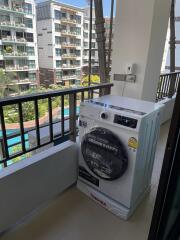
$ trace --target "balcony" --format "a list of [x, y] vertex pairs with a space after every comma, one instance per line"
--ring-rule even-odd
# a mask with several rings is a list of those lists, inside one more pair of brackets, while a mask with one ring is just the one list
[[78, 13], [78, 10], [71, 8], [65, 7], [61, 7], [61, 10], [64, 12], [68, 12], [72, 14], [74, 14]]
[[75, 54], [64, 54], [60, 57], [62, 57], [62, 59], [75, 59], [79, 57], [81, 57]]
[[56, 81], [57, 82], [68, 81], [72, 80], [76, 79], [74, 80], [81, 78], [76, 75], [69, 75], [67, 76], [62, 76], [61, 78], [57, 78]]
[[23, 8], [9, 8], [11, 7], [1, 5], [0, 8], [0, 12], [1, 12], [11, 13], [18, 14], [22, 15], [27, 14], [25, 13]]
[[7, 53], [9, 52], [4, 52], [4, 54], [3, 54], [5, 59], [14, 58], [27, 58], [28, 56], [27, 52], [15, 52]]
[[25, 38], [13, 38], [9, 36], [5, 37], [2, 37], [2, 43], [6, 43], [17, 44], [26, 44], [27, 42]]
[[152, 188], [151, 192], [142, 203], [128, 222], [119, 219], [77, 190], [75, 186], [73, 186], [60, 195], [43, 209], [37, 210], [17, 228], [2, 236], [2, 240], [18, 240], [22, 239], [31, 240], [33, 235], [33, 240], [54, 240], [58, 239], [77, 240], [88, 240], [92, 239], [99, 240], [108, 240], [112, 239], [116, 240], [120, 239], [125, 240], [146, 240], [148, 234], [151, 218], [156, 196], [158, 179], [160, 172], [169, 127], [169, 123], [168, 123], [162, 127], [158, 144], [152, 181]]
[[17, 23], [8, 21], [4, 21], [0, 23], [0, 28], [5, 29], [3, 28], [8, 29], [6, 28], [11, 29], [21, 29], [19, 30], [23, 29], [22, 30], [26, 29], [25, 24], [21, 23]]
[[77, 21], [75, 20], [73, 20], [69, 18], [61, 18], [61, 23], [65, 24], [76, 25], [77, 23]]
[[64, 43], [61, 44], [61, 47], [64, 48], [75, 48], [80, 47], [80, 45], [69, 43], [64, 42]]
[[36, 66], [35, 65], [33, 66], [23, 65], [25, 66], [15, 65], [11, 65], [7, 66], [6, 64], [5, 69], [6, 72], [21, 71], [32, 71], [36, 70]]
[[[138, 236], [137, 240], [143, 240], [147, 238], [150, 223], [152, 214], [163, 157], [169, 126], [169, 122], [162, 126], [156, 156], [152, 180], [152, 185], [151, 192], [146, 198], [128, 222], [119, 219], [94, 202], [78, 191], [74, 185], [61, 195], [58, 195], [55, 200], [49, 203], [46, 208], [36, 210], [30, 218], [26, 218], [25, 222], [17, 228], [9, 232], [2, 236], [2, 240], [31, 239], [32, 235], [34, 240], [55, 239], [63, 238], [83, 240], [86, 239], [113, 239], [114, 235], [118, 239], [134, 239], [134, 236]], [[3, 134], [3, 152], [4, 158], [1, 162], [5, 168], [12, 158], [20, 156], [24, 153], [37, 150], [41, 147], [45, 147], [54, 142], [61, 142], [65, 141], [69, 138], [75, 141], [76, 135], [76, 122], [77, 116], [76, 107], [79, 106], [79, 101], [84, 101], [84, 98], [89, 96], [84, 94], [89, 90], [91, 99], [97, 96], [97, 90], [101, 89], [100, 93], [105, 87], [109, 92], [110, 84], [100, 85], [91, 87], [65, 90], [21, 97], [12, 99], [2, 100], [0, 106], [2, 130]], [[6, 127], [3, 119], [2, 108], [13, 104], [17, 104], [16, 110], [20, 119], [20, 132], [6, 135]], [[28, 101], [32, 102], [35, 107], [35, 117], [34, 126], [28, 130], [28, 125], [23, 119], [25, 109], [22, 105]], [[46, 99], [48, 103], [48, 114], [44, 123], [39, 116], [39, 103], [42, 99]], [[52, 99], [55, 97], [61, 97], [60, 107], [61, 118], [55, 121], [53, 118], [55, 112], [52, 108]], [[19, 136], [17, 144], [22, 144], [22, 149], [14, 155], [7, 150], [14, 144], [9, 140]], [[33, 131], [35, 132], [36, 142], [32, 150], [30, 145], [26, 144], [28, 139], [23, 136]], [[57, 164], [53, 156], [53, 164], [55, 171], [53, 169], [53, 178], [56, 178], [56, 173], [62, 170], [61, 174], [63, 174], [64, 169]], [[76, 155], [74, 150], [68, 144], [68, 156], [76, 161]], [[65, 96], [69, 95], [69, 116], [65, 115]], [[48, 167], [43, 174], [44, 177], [48, 170], [48, 182], [51, 182], [52, 178], [51, 173], [53, 167]], [[36, 177], [36, 173], [32, 168], [33, 178], [29, 181], [29, 174], [25, 175], [28, 182], [33, 184], [35, 190], [34, 180]], [[45, 143], [41, 138], [44, 133], [43, 128], [49, 136]], [[51, 148], [43, 153], [36, 156], [48, 156], [51, 152]], [[11, 208], [15, 204], [16, 211], [22, 203], [18, 201], [18, 204], [12, 202]], [[38, 169], [38, 165], [43, 163], [34, 163], [34, 169]], [[72, 182], [71, 173], [68, 177]], [[40, 183], [41, 177], [37, 175]], [[28, 158], [23, 164], [28, 163]], [[63, 175], [66, 182], [67, 176]], [[58, 153], [58, 159], [62, 155]], [[14, 164], [18, 166], [21, 162]], [[22, 191], [29, 191], [29, 188]], [[26, 205], [23, 198], [23, 205]], [[68, 159], [68, 164], [72, 165]], [[31, 168], [29, 164], [26, 168]], [[39, 188], [39, 197], [41, 192]], [[48, 187], [46, 184], [46, 191]], [[58, 145], [54, 150], [58, 148]]]
[[64, 36], [74, 37], [78, 37], [78, 34], [76, 32], [72, 32], [64, 30], [62, 32], [61, 30], [61, 35]]

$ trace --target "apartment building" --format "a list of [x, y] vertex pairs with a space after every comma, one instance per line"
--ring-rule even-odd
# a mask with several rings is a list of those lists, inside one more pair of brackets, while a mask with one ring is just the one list
[[49, 85], [52, 84], [59, 84], [64, 86], [68, 86], [80, 83], [81, 77], [81, 70], [83, 55], [83, 13], [83, 9], [75, 7], [60, 3], [56, 1], [48, 1], [37, 4], [37, 21], [38, 43], [39, 62], [40, 70], [40, 78], [41, 84]]
[[0, 3], [0, 68], [4, 69], [5, 72], [8, 73], [12, 72], [13, 78], [11, 84], [18, 85], [20, 90], [26, 90], [37, 85], [39, 82], [39, 73], [38, 60], [37, 43], [36, 20], [36, 11], [35, 4], [34, 0], [2, 0]]
[[[83, 75], [87, 75], [89, 72], [89, 42], [90, 16], [90, 11], [89, 7], [84, 9], [84, 14], [83, 33], [83, 56], [82, 71]], [[94, 74], [99, 74], [99, 70], [98, 55], [98, 49], [96, 39], [95, 20], [95, 12], [93, 8], [92, 17], [92, 34], [91, 53], [91, 73]]]

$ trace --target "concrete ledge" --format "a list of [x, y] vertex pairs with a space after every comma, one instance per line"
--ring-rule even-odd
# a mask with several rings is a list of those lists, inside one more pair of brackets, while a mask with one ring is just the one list
[[163, 104], [164, 106], [161, 117], [161, 124], [163, 124], [169, 120], [171, 119], [173, 113], [174, 105], [176, 97], [176, 95], [175, 95], [171, 98], [166, 98], [161, 101], [160, 101], [156, 104]]
[[49, 149], [37, 154], [30, 158], [12, 165], [5, 169], [0, 172], [0, 232], [2, 232], [10, 227], [30, 213], [37, 208], [42, 204], [48, 201], [65, 190], [72, 185], [77, 181], [77, 162], [78, 156], [77, 145], [69, 141], [50, 148]]

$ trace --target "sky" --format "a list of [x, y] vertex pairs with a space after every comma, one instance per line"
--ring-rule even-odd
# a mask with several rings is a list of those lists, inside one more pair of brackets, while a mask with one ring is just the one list
[[[57, 0], [57, 1], [68, 4], [73, 5], [79, 7], [83, 7], [87, 6], [87, 1], [85, 0]], [[105, 18], [107, 16], [110, 16], [111, 2], [111, 0], [103, 0], [104, 14]], [[42, 0], [38, 1], [35, 2], [39, 2], [41, 1], [42, 3]]]
[[[80, 7], [84, 7], [87, 6], [87, 1], [85, 0], [58, 0], [61, 2], [73, 5]], [[104, 16], [110, 16], [111, 2], [111, 0], [103, 0], [104, 14]]]

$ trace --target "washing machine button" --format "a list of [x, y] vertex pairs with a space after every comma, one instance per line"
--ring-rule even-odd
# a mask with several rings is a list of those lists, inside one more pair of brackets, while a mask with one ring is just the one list
[[108, 119], [108, 113], [106, 112], [102, 112], [100, 116], [101, 116], [101, 118], [105, 120], [106, 119]]

